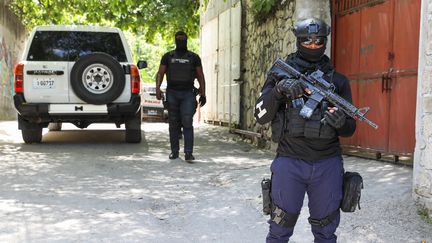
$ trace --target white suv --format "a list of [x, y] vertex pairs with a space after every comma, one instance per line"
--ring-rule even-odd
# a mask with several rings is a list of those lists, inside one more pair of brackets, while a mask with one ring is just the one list
[[80, 128], [85, 128], [92, 123], [115, 123], [117, 127], [124, 123], [126, 128], [125, 137], [126, 142], [137, 143], [141, 141], [140, 81], [138, 68], [145, 68], [148, 64], [144, 61], [139, 61], [137, 65], [133, 64], [132, 56], [123, 33], [117, 28], [89, 26], [38, 26], [32, 31], [21, 62], [15, 66], [14, 101], [18, 116], [18, 123], [25, 143], [39, 143], [42, 139], [42, 128], [47, 127], [51, 130], [60, 130], [62, 122], [70, 122]]

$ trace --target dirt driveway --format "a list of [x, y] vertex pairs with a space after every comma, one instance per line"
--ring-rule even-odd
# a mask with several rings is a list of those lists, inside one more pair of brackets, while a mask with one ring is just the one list
[[[123, 132], [110, 125], [93, 125], [82, 131], [66, 124], [62, 132], [48, 132], [44, 135], [42, 144], [30, 145], [23, 144], [16, 122], [0, 122], [0, 169], [2, 173], [0, 180], [0, 242], [264, 242], [268, 230], [267, 217], [261, 214], [260, 180], [269, 174], [269, 166], [274, 153], [255, 149], [249, 144], [239, 141], [235, 135], [229, 134], [225, 128], [203, 125], [196, 127], [195, 163], [187, 163], [180, 159], [172, 161], [168, 159], [169, 149], [167, 125], [163, 123], [143, 123], [145, 140], [140, 144], [124, 144]], [[340, 242], [418, 242], [432, 239], [432, 227], [419, 219], [411, 198], [411, 169], [352, 157], [346, 157], [346, 168], [358, 170], [364, 175], [366, 187], [361, 210], [352, 214], [344, 214], [338, 233]], [[303, 208], [292, 242], [313, 242], [308, 221], [307, 208]]]

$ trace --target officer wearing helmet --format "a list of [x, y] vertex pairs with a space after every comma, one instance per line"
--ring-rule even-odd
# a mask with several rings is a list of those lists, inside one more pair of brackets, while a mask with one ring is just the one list
[[[356, 128], [356, 121], [327, 102], [322, 101], [309, 120], [299, 116], [299, 111], [305, 102], [309, 91], [299, 81], [281, 73], [269, 73], [256, 104], [255, 117], [260, 125], [271, 121], [272, 131], [272, 140], [278, 143], [277, 154], [273, 161], [270, 169], [272, 173], [271, 186], [271, 194], [272, 202], [269, 232], [266, 238], [267, 242], [287, 242], [292, 235], [294, 228], [302, 207], [305, 193], [308, 195], [309, 221], [316, 242], [336, 242], [335, 232], [339, 224], [340, 218], [340, 213], [339, 209], [342, 197], [342, 186], [344, 170], [339, 138], [352, 136]], [[329, 82], [334, 84], [336, 93], [348, 101], [352, 102], [352, 96], [349, 82], [347, 78], [335, 70], [325, 53], [327, 41], [327, 37], [330, 33], [330, 27], [322, 20], [314, 18], [308, 18], [297, 22], [293, 30], [297, 40], [297, 51], [288, 55], [285, 61], [304, 75], [320, 69], [324, 74], [324, 78]]]
[[167, 92], [166, 96], [168, 108], [169, 120], [169, 135], [171, 151], [168, 159], [175, 159], [179, 157], [179, 141], [181, 128], [183, 128], [184, 146], [185, 160], [189, 162], [194, 161], [193, 150], [194, 139], [193, 126], [193, 116], [196, 111], [197, 106], [196, 95], [194, 91], [194, 80], [197, 79], [199, 84], [199, 102], [200, 106], [204, 106], [206, 102], [205, 89], [205, 81], [200, 57], [187, 49], [187, 37], [186, 33], [182, 31], [178, 31], [175, 35], [175, 39], [176, 49], [167, 53], [162, 57], [156, 79], [156, 98], [161, 100], [161, 91], [160, 87], [163, 80], [164, 75], [167, 74]]

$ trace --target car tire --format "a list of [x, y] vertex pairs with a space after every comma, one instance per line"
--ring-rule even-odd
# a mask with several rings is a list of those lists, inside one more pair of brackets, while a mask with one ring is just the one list
[[120, 63], [111, 56], [105, 53], [92, 53], [78, 59], [71, 70], [71, 85], [73, 90], [78, 97], [85, 102], [92, 104], [105, 104], [110, 103], [120, 96], [125, 86], [125, 73]]
[[49, 131], [61, 131], [62, 125], [62, 123], [61, 122], [58, 122], [54, 123], [49, 123], [48, 126]]
[[25, 119], [20, 115], [18, 113], [18, 127], [21, 131], [23, 139], [26, 144], [35, 143], [40, 143], [42, 139], [42, 131], [43, 127], [42, 125], [37, 123], [33, 123]]
[[24, 141], [26, 144], [35, 143], [40, 143], [42, 139], [42, 128], [36, 128], [34, 129], [24, 129], [20, 132], [22, 132], [22, 137]]
[[136, 115], [125, 120], [125, 129], [126, 127], [125, 134], [125, 141], [128, 143], [140, 143], [142, 139], [141, 130], [141, 120], [142, 122], [141, 113], [141, 108], [136, 114]]

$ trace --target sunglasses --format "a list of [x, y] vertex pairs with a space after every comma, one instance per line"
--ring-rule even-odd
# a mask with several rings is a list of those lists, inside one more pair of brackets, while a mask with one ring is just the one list
[[299, 39], [300, 43], [304, 45], [309, 45], [313, 44], [318, 45], [323, 45], [325, 43], [326, 37], [303, 37]]

